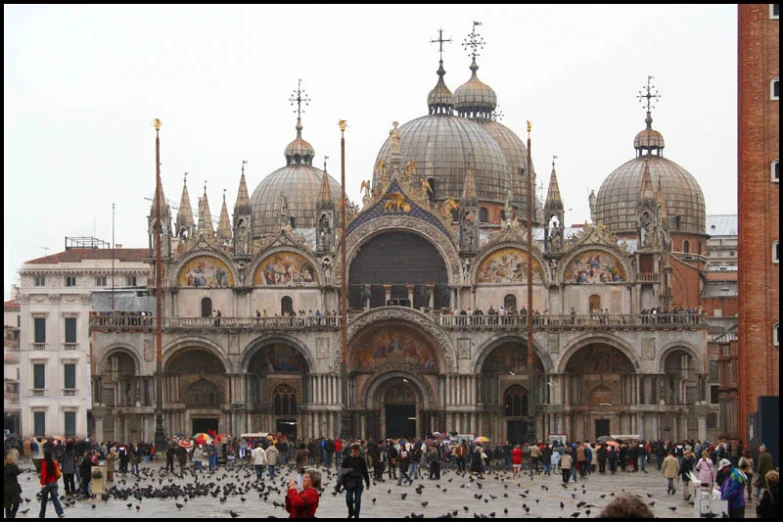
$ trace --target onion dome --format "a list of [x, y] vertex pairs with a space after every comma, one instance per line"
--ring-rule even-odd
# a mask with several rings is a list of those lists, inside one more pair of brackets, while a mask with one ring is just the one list
[[315, 153], [314, 149], [311, 144], [302, 138], [302, 131], [303, 127], [301, 122], [301, 118], [297, 118], [297, 123], [296, 127], [297, 133], [296, 138], [286, 146], [284, 153], [286, 159], [287, 165], [297, 164], [312, 165], [312, 163]]
[[445, 72], [442, 59], [439, 63], [439, 68], [437, 72], [439, 79], [435, 87], [429, 92], [428, 99], [429, 114], [452, 114], [454, 103], [454, 97], [452, 93], [445, 83], [444, 78]]
[[497, 105], [497, 97], [494, 90], [479, 79], [476, 73], [479, 68], [474, 58], [470, 67], [472, 74], [471, 78], [457, 89], [454, 94], [454, 106], [457, 112], [461, 116], [471, 118], [479, 118], [490, 119], [492, 113], [495, 109]]
[[649, 110], [645, 120], [646, 124], [646, 128], [638, 133], [634, 140], [634, 147], [637, 151], [637, 155], [641, 155], [645, 151], [650, 152], [655, 151], [660, 155], [665, 145], [664, 139], [662, 135], [659, 131], [652, 129], [652, 118]]
[[[666, 208], [672, 233], [706, 234], [706, 216], [704, 195], [697, 180], [683, 167], [663, 157], [662, 152], [664, 145], [663, 136], [651, 128], [652, 119], [648, 110], [646, 121], [648, 127], [637, 135], [634, 143], [637, 153], [637, 157], [621, 165], [607, 177], [600, 188], [596, 199], [597, 219], [616, 234], [636, 234], [638, 226], [638, 210], [643, 198], [652, 200], [652, 205], [656, 203], [652, 187], [658, 187], [666, 196]], [[642, 190], [646, 167], [649, 171], [649, 190]]]

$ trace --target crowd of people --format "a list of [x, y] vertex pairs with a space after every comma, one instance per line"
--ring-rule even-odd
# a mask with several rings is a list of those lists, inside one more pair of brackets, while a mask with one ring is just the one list
[[[311, 439], [299, 441], [273, 435], [255, 438], [220, 437], [201, 443], [170, 437], [164, 450], [166, 471], [181, 477], [187, 471], [208, 473], [222, 466], [242, 464], [254, 467], [257, 480], [276, 477], [281, 466], [294, 470], [286, 497], [286, 508], [293, 518], [315, 516], [321, 488], [321, 470], [334, 468], [337, 472], [337, 492], [344, 492], [349, 518], [360, 518], [362, 493], [377, 483], [391, 481], [402, 487], [424, 480], [439, 481], [443, 467], [480, 480], [488, 470], [510, 470], [516, 478], [523, 474], [561, 477], [563, 485], [606, 474], [645, 472], [654, 466], [666, 480], [667, 494], [675, 495], [681, 487], [684, 502], [692, 501], [696, 494], [691, 481], [697, 480], [698, 487], [719, 488], [722, 500], [728, 501], [729, 517], [743, 517], [747, 503], [755, 501], [757, 514], [762, 518], [777, 518], [779, 477], [769, 453], [763, 445], [756, 458], [741, 442], [734, 453], [729, 442], [683, 441], [679, 443], [656, 441], [618, 441], [611, 439], [598, 442], [494, 444], [477, 440], [455, 439], [429, 434], [424, 438], [372, 440]], [[6, 441], [5, 454], [4, 506], [7, 518], [14, 518], [19, 505], [19, 455], [31, 457], [40, 478], [41, 517], [45, 516], [47, 503], [51, 501], [58, 516], [64, 516], [58, 488], [61, 479], [65, 490], [63, 498], [87, 499], [91, 497], [92, 468], [97, 465], [105, 466], [105, 481], [112, 483], [116, 473], [137, 475], [156, 455], [155, 444], [142, 442], [136, 444], [98, 443], [86, 439], [58, 440], [49, 438]], [[607, 518], [624, 513], [637, 504], [633, 499], [619, 497], [601, 516]]]

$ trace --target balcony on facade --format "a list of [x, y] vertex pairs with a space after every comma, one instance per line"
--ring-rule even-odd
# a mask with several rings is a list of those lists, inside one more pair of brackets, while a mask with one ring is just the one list
[[[707, 321], [705, 315], [694, 313], [652, 314], [597, 314], [584, 315], [532, 315], [533, 329], [539, 331], [564, 330], [599, 330], [604, 329], [627, 330], [677, 330], [707, 328]], [[341, 326], [340, 316], [321, 317], [305, 316], [303, 317], [175, 317], [162, 319], [162, 329], [168, 332], [202, 330], [233, 331], [335, 331]], [[457, 315], [430, 313], [429, 316], [447, 330], [506, 330], [513, 331], [523, 329], [527, 326], [527, 315]], [[90, 330], [104, 332], [150, 332], [155, 330], [155, 318], [148, 315], [126, 314], [122, 315], [93, 315], [90, 320]], [[360, 313], [352, 312], [349, 316], [349, 320]]]

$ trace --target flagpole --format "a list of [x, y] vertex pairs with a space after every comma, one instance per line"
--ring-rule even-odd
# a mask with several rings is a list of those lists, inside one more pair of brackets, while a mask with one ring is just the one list
[[162, 123], [159, 119], [155, 119], [154, 124], [156, 132], [155, 151], [156, 188], [155, 193], [155, 282], [156, 314], [155, 318], [156, 326], [156, 401], [155, 432], [154, 436], [156, 451], [163, 451], [166, 444], [163, 415], [162, 355], [162, 277], [163, 273], [161, 245], [161, 216], [162, 196], [160, 170], [160, 146], [159, 131]]
[[345, 440], [352, 434], [349, 434], [348, 401], [347, 350], [347, 309], [348, 305], [347, 292], [348, 292], [346, 258], [346, 232], [347, 212], [345, 168], [345, 142], [344, 133], [347, 125], [345, 120], [339, 120], [339, 126], [341, 133], [341, 237], [340, 241], [341, 259], [341, 359], [340, 369], [342, 402], [340, 425], [341, 439]]

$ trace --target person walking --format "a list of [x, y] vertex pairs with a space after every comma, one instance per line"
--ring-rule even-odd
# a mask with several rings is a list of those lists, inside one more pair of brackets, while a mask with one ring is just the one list
[[766, 518], [777, 519], [779, 511], [779, 473], [773, 470], [768, 472], [765, 477], [767, 487], [763, 492], [756, 507], [756, 513], [758, 518]]
[[314, 518], [319, 504], [319, 495], [318, 491], [321, 486], [321, 476], [319, 472], [314, 469], [308, 469], [302, 477], [302, 491], [297, 490], [297, 479], [291, 478], [288, 483], [288, 492], [286, 498], [285, 505], [286, 511], [290, 513], [290, 518]]
[[540, 448], [536, 442], [530, 445], [530, 450], [531, 468], [530, 475], [532, 478], [536, 472], [537, 474], [540, 460], [541, 460], [541, 452]]
[[464, 439], [459, 445], [457, 445], [454, 451], [458, 467], [458, 471], [465, 472], [465, 460], [468, 452], [467, 443]]
[[690, 451], [686, 451], [681, 465], [680, 466], [680, 476], [683, 487], [683, 498], [687, 503], [690, 499], [692, 494], [690, 490], [691, 474], [695, 464], [694, 454]]
[[566, 451], [560, 458], [559, 464], [562, 474], [563, 483], [567, 485], [570, 479], [571, 469], [574, 464], [574, 461], [570, 451], [566, 449]]
[[747, 478], [747, 494], [746, 501], [752, 501], [752, 481], [754, 464], [752, 454], [749, 449], [745, 449], [738, 461], [738, 469], [745, 474]]
[[346, 492], [346, 496], [345, 501], [348, 508], [348, 518], [359, 518], [361, 507], [361, 498], [366, 484], [366, 489], [370, 491], [370, 482], [369, 473], [366, 460], [360, 456], [360, 444], [354, 443], [351, 447], [350, 454], [343, 459], [341, 465], [341, 469], [349, 470], [346, 475], [343, 485]]
[[403, 477], [407, 480], [409, 485], [414, 483], [409, 474], [410, 453], [407, 447], [405, 439], [400, 439], [400, 446], [398, 452], [398, 459], [399, 473], [396, 485], [401, 486]]
[[176, 451], [179, 466], [180, 470], [180, 476], [183, 476], [185, 468], [188, 458], [188, 453], [186, 449], [182, 446], [178, 444]]
[[519, 443], [510, 451], [513, 474], [515, 477], [520, 475], [522, 465], [523, 457], [523, 453]]
[[662, 468], [662, 474], [667, 480], [667, 494], [675, 495], [676, 491], [674, 484], [674, 480], [679, 474], [680, 467], [678, 459], [674, 455], [672, 451], [670, 450], [663, 463]]
[[22, 473], [18, 465], [18, 460], [19, 454], [18, 450], [12, 448], [7, 453], [4, 460], [4, 504], [5, 518], [15, 518], [19, 507], [21, 496], [21, 487], [18, 481], [18, 476]]
[[76, 470], [76, 459], [73, 442], [69, 440], [66, 445], [62, 458], [61, 465], [61, 471], [63, 475], [63, 480], [65, 488], [65, 494], [69, 496], [77, 494], [74, 477]]
[[774, 470], [772, 455], [767, 450], [766, 445], [762, 444], [759, 449], [757, 479], [755, 486], [755, 497], [759, 499], [762, 489], [767, 488], [766, 478], [767, 472]]
[[700, 459], [696, 465], [695, 470], [697, 472], [700, 483], [702, 487], [710, 488], [713, 481], [713, 470], [714, 466], [712, 461], [709, 457], [708, 451], [704, 450], [701, 455]]
[[176, 452], [176, 442], [169, 438], [166, 451], [166, 471], [172, 473], [174, 472], [174, 459]]
[[271, 443], [270, 444], [266, 451], [266, 457], [270, 480], [275, 478], [275, 468], [280, 462], [280, 453], [275, 444]]
[[[118, 454], [116, 449], [113, 445], [109, 450], [106, 459], [106, 473], [108, 482], [114, 482], [114, 477], [116, 462], [118, 459]], [[67, 486], [66, 489], [67, 492]]]
[[262, 480], [264, 470], [267, 464], [267, 459], [266, 452], [263, 448], [260, 441], [252, 451], [252, 461], [256, 474], [257, 480]]
[[744, 518], [746, 502], [745, 498], [746, 478], [744, 474], [732, 465], [728, 459], [725, 458], [720, 461], [718, 471], [720, 491], [721, 491], [721, 500], [728, 501], [729, 518]]
[[197, 445], [193, 451], [193, 471], [203, 471], [203, 467], [204, 451], [201, 445]]
[[53, 459], [52, 451], [45, 451], [41, 469], [40, 483], [42, 487], [41, 494], [41, 506], [39, 514], [39, 518], [45, 518], [47, 503], [50, 496], [55, 509], [55, 511], [60, 519], [65, 517], [58, 495], [58, 481], [61, 475], [60, 469], [57, 463]]
[[551, 476], [551, 471], [553, 451], [549, 444], [545, 444], [541, 452], [542, 456], [542, 461], [544, 468], [544, 475]]

